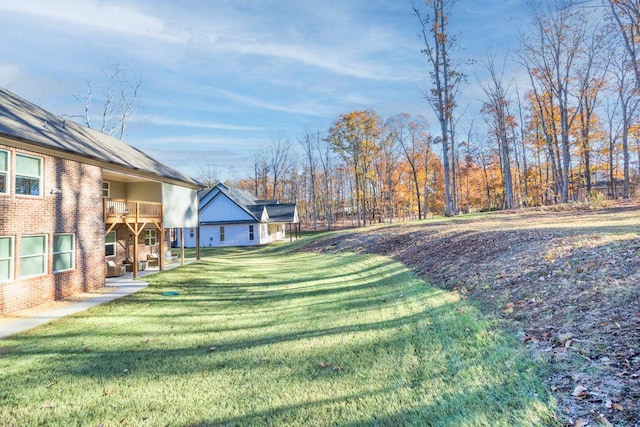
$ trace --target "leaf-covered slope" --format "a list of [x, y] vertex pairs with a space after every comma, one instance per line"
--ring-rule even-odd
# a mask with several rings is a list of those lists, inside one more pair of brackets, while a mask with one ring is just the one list
[[[549, 209], [531, 209], [387, 226], [330, 234], [306, 247], [304, 250], [369, 252], [393, 257], [409, 266], [434, 285], [457, 290], [487, 311], [508, 320], [505, 325], [516, 329], [534, 357], [542, 357], [551, 363], [552, 371], [547, 383], [557, 396], [560, 415], [571, 425], [578, 419], [634, 425], [640, 422], [640, 307], [639, 269], [640, 265], [640, 204], [635, 200], [595, 208], [580, 205]], [[587, 390], [574, 394], [577, 387]]]

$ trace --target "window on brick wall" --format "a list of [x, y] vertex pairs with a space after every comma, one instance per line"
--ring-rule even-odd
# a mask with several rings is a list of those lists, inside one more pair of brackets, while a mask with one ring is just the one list
[[225, 240], [225, 228], [224, 226], [220, 226], [220, 242], [224, 242]]
[[8, 281], [12, 280], [13, 274], [13, 237], [0, 237], [0, 282]]
[[158, 230], [152, 229], [148, 229], [146, 230], [145, 231], [145, 246], [155, 246], [157, 242], [157, 236], [156, 231]]
[[8, 193], [8, 188], [9, 164], [9, 152], [2, 150], [0, 150], [0, 193]]
[[57, 272], [75, 269], [75, 238], [74, 234], [55, 234], [53, 241], [53, 271]]
[[24, 155], [20, 154], [16, 154], [15, 165], [15, 171], [16, 175], [15, 182], [15, 193], [25, 195], [39, 196], [41, 192], [42, 162], [41, 158]]
[[110, 182], [103, 181], [102, 186], [102, 193], [103, 197], [108, 198], [110, 197]]
[[38, 275], [46, 273], [47, 247], [47, 235], [36, 235], [34, 236], [25, 236], [21, 238], [20, 272], [21, 277], [26, 277]]
[[116, 231], [112, 231], [108, 233], [107, 234], [105, 238], [105, 256], [115, 256], [116, 254]]

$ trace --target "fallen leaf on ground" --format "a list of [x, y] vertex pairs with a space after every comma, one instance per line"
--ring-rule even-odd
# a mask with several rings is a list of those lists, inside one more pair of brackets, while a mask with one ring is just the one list
[[579, 418], [575, 421], [574, 426], [575, 427], [583, 427], [587, 425], [588, 425], [588, 420], [587, 420], [583, 418]]
[[54, 402], [45, 402], [42, 406], [43, 409], [50, 409], [55, 407], [56, 406]]
[[605, 427], [613, 427], [613, 424], [603, 415], [601, 413], [597, 419], [597, 420], [599, 424]]
[[587, 396], [588, 394], [588, 389], [585, 387], [581, 385], [578, 385], [574, 390], [572, 394], [574, 397], [579, 398], [583, 398]]

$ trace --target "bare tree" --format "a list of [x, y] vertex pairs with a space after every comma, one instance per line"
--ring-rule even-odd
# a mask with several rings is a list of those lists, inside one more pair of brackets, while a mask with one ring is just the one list
[[197, 177], [198, 181], [203, 184], [207, 188], [211, 188], [220, 182], [218, 174], [217, 169], [211, 162], [207, 162], [198, 168]]
[[535, 4], [533, 21], [535, 28], [534, 36], [521, 35], [523, 47], [522, 57], [532, 77], [532, 83], [537, 79], [542, 89], [542, 96], [547, 93], [552, 95], [559, 111], [561, 146], [561, 202], [568, 202], [571, 158], [570, 145], [570, 130], [577, 113], [577, 109], [571, 108], [572, 94], [576, 92], [570, 87], [574, 79], [574, 69], [579, 57], [583, 52], [583, 42], [588, 21], [581, 10], [577, 8], [574, 0], [561, 0], [555, 1], [545, 0]]
[[592, 189], [592, 176], [591, 155], [592, 135], [594, 131], [594, 120], [601, 90], [605, 87], [608, 67], [610, 61], [606, 61], [605, 49], [607, 45], [602, 34], [603, 30], [602, 25], [594, 25], [588, 39], [589, 44], [585, 50], [582, 60], [578, 65], [576, 76], [578, 84], [578, 102], [579, 126], [581, 141], [585, 180], [587, 195]]
[[514, 205], [513, 184], [511, 170], [511, 163], [509, 151], [508, 129], [513, 123], [507, 108], [509, 103], [507, 96], [507, 90], [503, 84], [504, 67], [501, 71], [496, 70], [494, 55], [489, 55], [483, 65], [489, 73], [489, 77], [488, 81], [480, 84], [484, 92], [488, 99], [483, 108], [483, 109], [491, 118], [489, 125], [497, 139], [502, 170], [503, 186], [505, 197], [505, 209], [512, 209]]
[[[67, 115], [72, 118], [81, 118], [85, 126], [124, 140], [128, 123], [138, 107], [138, 98], [141, 85], [141, 79], [138, 75], [130, 78], [127, 72], [121, 68], [119, 64], [101, 68], [103, 79], [103, 84], [96, 83], [90, 76], [84, 81], [87, 90], [84, 95], [71, 95], [83, 105], [83, 115]], [[92, 120], [93, 109], [92, 104], [97, 96], [101, 101], [99, 126], [95, 126]]]
[[318, 157], [322, 170], [323, 189], [322, 194], [324, 202], [324, 214], [327, 225], [327, 229], [331, 230], [333, 212], [332, 211], [332, 199], [331, 194], [332, 172], [333, 164], [331, 153], [332, 153], [331, 146], [325, 139], [320, 139], [319, 136], [316, 140], [316, 149], [318, 153]]
[[620, 97], [615, 93], [607, 98], [606, 108], [607, 126], [608, 158], [609, 186], [611, 194], [614, 198], [617, 198], [616, 180], [617, 160], [616, 147], [622, 131], [622, 121], [616, 119], [620, 106]]
[[314, 135], [309, 128], [305, 127], [303, 131], [302, 137], [297, 140], [303, 149], [309, 168], [309, 175], [311, 190], [311, 198], [313, 229], [317, 231], [317, 206], [316, 183], [316, 170], [317, 166], [316, 149], [319, 143], [320, 137], [317, 131]]
[[450, 178], [449, 141], [450, 124], [455, 104], [454, 94], [463, 76], [455, 69], [450, 56], [451, 49], [455, 46], [456, 38], [450, 34], [448, 26], [450, 11], [456, 0], [426, 0], [427, 13], [423, 14], [417, 6], [413, 4], [413, 10], [421, 25], [421, 38], [425, 47], [422, 51], [431, 67], [430, 74], [432, 78], [432, 88], [424, 93], [425, 98], [431, 106], [439, 123], [441, 134], [443, 168], [444, 172], [445, 202], [445, 216], [452, 216], [452, 200]]
[[287, 173], [290, 166], [289, 163], [289, 151], [291, 144], [290, 142], [284, 139], [284, 135], [281, 133], [277, 133], [271, 140], [268, 153], [268, 159], [267, 159], [272, 182], [272, 198], [277, 199], [277, 190], [281, 177]]
[[385, 194], [387, 199], [389, 223], [392, 223], [395, 215], [394, 205], [397, 181], [397, 174], [394, 173], [397, 171], [400, 159], [401, 151], [397, 138], [395, 138], [393, 130], [389, 129], [385, 125], [385, 134], [381, 141], [381, 150], [384, 162], [384, 178], [386, 190]]
[[612, 62], [612, 73], [615, 79], [615, 87], [619, 102], [621, 125], [621, 134], [623, 157], [623, 176], [624, 178], [623, 197], [627, 199], [630, 195], [629, 185], [630, 181], [630, 160], [628, 140], [633, 118], [638, 108], [640, 100], [638, 88], [633, 75], [633, 61], [625, 49], [618, 58]]
[[640, 90], [640, 0], [605, 0], [609, 3], [613, 17], [619, 28], [635, 75], [636, 85]]
[[254, 193], [257, 197], [266, 199], [269, 196], [267, 195], [269, 167], [267, 161], [267, 157], [265, 151], [262, 149], [257, 149], [252, 156], [254, 189]]
[[[418, 213], [418, 219], [426, 218], [427, 211], [422, 211], [422, 203], [423, 195], [421, 192], [421, 187], [426, 191], [426, 181], [428, 174], [428, 165], [424, 164], [428, 162], [429, 150], [428, 151], [430, 137], [427, 132], [427, 120], [422, 116], [411, 117], [408, 113], [402, 113], [388, 119], [386, 125], [388, 130], [399, 145], [411, 171], [411, 176], [416, 194]], [[420, 181], [419, 172], [424, 169], [425, 171], [425, 181], [423, 185]]]

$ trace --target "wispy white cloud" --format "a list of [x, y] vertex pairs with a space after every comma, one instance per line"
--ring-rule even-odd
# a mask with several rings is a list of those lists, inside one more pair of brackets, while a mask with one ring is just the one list
[[184, 43], [187, 39], [170, 30], [164, 21], [158, 17], [143, 12], [133, 7], [92, 0], [62, 0], [54, 2], [46, 0], [31, 0], [27, 2], [22, 2], [10, 0], [0, 0], [0, 11], [7, 13], [21, 14], [66, 23], [72, 26], [92, 29], [154, 39], [169, 42]]
[[313, 106], [306, 104], [302, 104], [294, 102], [282, 103], [277, 103], [254, 97], [238, 93], [225, 89], [209, 87], [208, 92], [223, 99], [248, 106], [261, 109], [295, 114], [314, 115], [321, 115], [325, 113], [324, 109], [317, 105]]
[[[62, 0], [55, 2], [47, 0], [31, 0], [27, 3], [13, 0], [0, 0], [0, 12], [45, 19], [44, 25], [64, 24], [70, 32], [79, 32], [86, 37], [87, 31], [101, 32], [110, 38], [116, 35], [134, 38], [135, 43], [122, 45], [123, 49], [132, 49], [144, 41], [156, 43], [148, 48], [153, 52], [161, 53], [163, 48], [158, 43], [164, 43], [169, 55], [182, 56], [187, 51], [292, 61], [299, 64], [354, 78], [382, 81], [405, 81], [414, 77], [398, 71], [398, 67], [384, 59], [394, 55], [406, 44], [406, 40], [399, 40], [397, 33], [378, 23], [363, 31], [356, 23], [357, 13], [347, 7], [332, 7], [336, 11], [323, 13], [325, 28], [319, 29], [313, 18], [318, 14], [316, 3], [296, 5], [288, 16], [272, 16], [270, 10], [259, 4], [249, 5], [249, 10], [241, 14], [229, 3], [218, 4], [216, 8], [204, 5], [186, 9], [178, 6], [158, 8], [140, 3], [136, 5], [90, 0]], [[311, 26], [318, 28], [318, 33], [310, 34], [305, 28]], [[273, 22], [284, 19], [283, 25], [274, 27]], [[166, 61], [165, 55], [158, 55], [158, 61]], [[99, 40], [100, 36], [92, 33], [93, 40]], [[170, 51], [179, 47], [180, 51]]]
[[235, 125], [224, 123], [218, 123], [206, 121], [192, 120], [182, 120], [166, 117], [147, 115], [134, 115], [130, 122], [139, 122], [161, 126], [184, 128], [205, 129], [209, 129], [233, 131], [260, 131], [265, 129], [257, 126], [239, 125]]
[[266, 141], [266, 138], [262, 140], [255, 138], [246, 137], [244, 138], [235, 136], [233, 137], [222, 137], [206, 135], [195, 135], [187, 136], [173, 135], [168, 136], [145, 138], [136, 142], [136, 146], [145, 147], [178, 146], [182, 147], [184, 151], [188, 151], [199, 150], [202, 146], [215, 147], [224, 147], [227, 149], [235, 150], [252, 146], [258, 145]]

